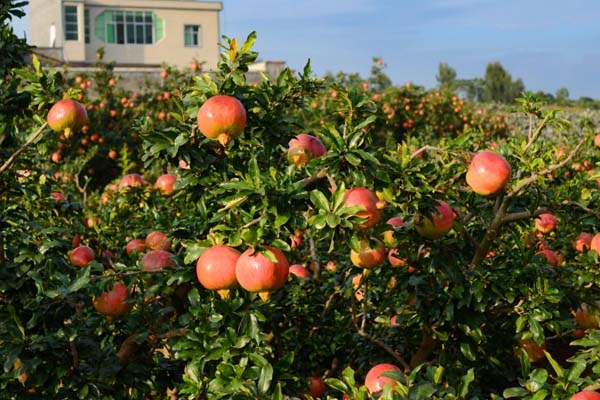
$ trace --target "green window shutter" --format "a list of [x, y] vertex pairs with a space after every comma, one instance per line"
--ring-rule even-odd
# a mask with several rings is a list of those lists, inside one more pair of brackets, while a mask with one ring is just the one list
[[106, 31], [105, 26], [105, 16], [106, 12], [103, 12], [96, 16], [94, 24], [95, 30], [95, 37], [104, 42], [106, 41], [105, 34]]
[[155, 14], [154, 15], [154, 41], [157, 42], [163, 38], [164, 34], [164, 23], [163, 19]]

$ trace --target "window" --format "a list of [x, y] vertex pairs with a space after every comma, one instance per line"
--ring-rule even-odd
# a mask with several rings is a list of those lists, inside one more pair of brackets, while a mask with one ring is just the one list
[[163, 38], [163, 20], [152, 12], [146, 11], [135, 11], [105, 10], [95, 18], [95, 31], [97, 38], [110, 44], [152, 44]]
[[198, 25], [184, 25], [184, 41], [185, 47], [201, 47], [201, 27]]
[[64, 11], [65, 25], [64, 23], [65, 31], [65, 40], [71, 40], [78, 41], [78, 25], [77, 10], [77, 6], [65, 6]]
[[85, 43], [88, 44], [90, 43], [90, 20], [89, 9], [85, 8], [87, 9], [84, 9], [84, 27]]

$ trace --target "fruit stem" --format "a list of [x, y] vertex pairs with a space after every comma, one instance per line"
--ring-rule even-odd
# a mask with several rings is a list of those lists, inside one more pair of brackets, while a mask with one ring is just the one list
[[219, 135], [217, 139], [220, 144], [224, 147], [227, 147], [231, 139], [230, 135], [226, 133], [223, 133]]
[[73, 132], [73, 131], [70, 127], [66, 127], [63, 132], [65, 137], [66, 138], [68, 139], [72, 136]]
[[270, 298], [270, 292], [267, 291], [263, 291], [258, 293], [259, 297], [265, 302], [268, 302]]
[[0, 174], [10, 168], [15, 162], [23, 151], [24, 151], [42, 134], [43, 130], [47, 127], [48, 123], [44, 121], [44, 124], [32, 135], [29, 138], [19, 149], [12, 154], [9, 158], [0, 168]]

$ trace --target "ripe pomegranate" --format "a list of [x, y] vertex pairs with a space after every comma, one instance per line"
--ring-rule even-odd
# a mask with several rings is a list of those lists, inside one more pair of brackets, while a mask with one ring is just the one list
[[64, 131], [65, 138], [68, 138], [72, 135], [73, 131], [78, 129], [87, 123], [88, 117], [85, 108], [77, 101], [70, 99], [62, 99], [54, 104], [51, 108], [47, 116], [47, 122], [51, 129], [57, 132]]
[[83, 267], [87, 266], [95, 257], [94, 251], [90, 247], [86, 246], [79, 246], [72, 250], [69, 257], [71, 264], [76, 266]]
[[59, 151], [53, 152], [51, 155], [51, 161], [55, 163], [59, 163], [62, 159], [62, 153], [59, 149]]
[[485, 150], [480, 152], [474, 156], [469, 166], [466, 177], [467, 183], [475, 193], [485, 196], [495, 194], [504, 188], [510, 178], [511, 172], [511, 167], [504, 157], [494, 152]]
[[544, 234], [549, 233], [555, 229], [557, 223], [557, 219], [555, 215], [551, 213], [544, 213], [538, 216], [535, 220], [535, 229], [539, 232]]
[[531, 362], [536, 362], [542, 360], [545, 356], [544, 351], [546, 348], [546, 342], [541, 345], [537, 344], [533, 339], [519, 339], [519, 343], [521, 348], [526, 352]]
[[380, 266], [385, 261], [386, 253], [385, 245], [377, 239], [371, 238], [371, 241], [364, 239], [359, 241], [360, 252], [356, 252], [355, 250], [351, 249], [350, 257], [352, 264], [360, 268], [371, 269]]
[[595, 251], [600, 255], [600, 233], [598, 233], [593, 236], [590, 242], [590, 250], [594, 250]]
[[308, 380], [309, 393], [311, 397], [316, 398], [322, 397], [324, 395], [325, 391], [325, 387], [324, 380], [320, 377], [311, 376]]
[[196, 270], [197, 279], [203, 287], [209, 290], [217, 290], [219, 295], [224, 299], [229, 298], [230, 293], [230, 289], [237, 287], [238, 283], [236, 277], [236, 265], [241, 253], [235, 249], [225, 245], [215, 245], [205, 250], [197, 261]]
[[131, 309], [131, 305], [125, 302], [128, 298], [128, 286], [121, 282], [115, 282], [111, 290], [103, 292], [100, 296], [93, 298], [93, 307], [100, 313], [109, 317], [116, 317], [126, 313]]
[[313, 158], [319, 157], [325, 154], [326, 150], [322, 142], [317, 138], [311, 135], [305, 134], [300, 134], [293, 138], [289, 141], [287, 159], [298, 167], [305, 164]]
[[[394, 230], [388, 230], [383, 232], [383, 236], [385, 245], [389, 247], [393, 247], [396, 245], [396, 241], [394, 237]], [[401, 217], [396, 216], [391, 218], [387, 220], [386, 224], [390, 225], [393, 228], [400, 227], [404, 227], [407, 225]]]
[[548, 264], [553, 266], [557, 266], [561, 264], [563, 260], [561, 256], [557, 252], [547, 249], [542, 249], [535, 254], [538, 255], [544, 256]]
[[368, 189], [363, 187], [358, 187], [346, 191], [344, 198], [345, 205], [348, 207], [357, 206], [361, 206], [365, 209], [356, 213], [356, 215], [362, 218], [366, 218], [367, 219], [357, 226], [364, 229], [373, 227], [380, 221], [383, 216], [383, 210], [380, 206], [380, 201], [374, 193]]
[[200, 107], [197, 117], [198, 127], [201, 133], [209, 139], [218, 140], [223, 146], [227, 146], [230, 140], [239, 136], [243, 133], [246, 125], [246, 111], [243, 105], [237, 98], [226, 95], [217, 95], [210, 98]]
[[572, 243], [572, 245], [575, 250], [579, 252], [583, 252], [586, 248], [590, 250], [590, 247], [593, 236], [591, 233], [583, 232], [578, 235], [578, 236]]
[[128, 174], [122, 177], [118, 185], [118, 190], [128, 187], [138, 187], [146, 185], [146, 181], [142, 178], [142, 176], [136, 173], [131, 173], [133, 174]]
[[[388, 251], [387, 256], [388, 260], [390, 264], [393, 268], [399, 268], [407, 265], [408, 261], [406, 258], [403, 258], [397, 257], [398, 253], [398, 249], [394, 248], [393, 248]], [[409, 268], [409, 272], [415, 271], [414, 270], [414, 268], [410, 267]]]
[[294, 275], [300, 279], [306, 279], [311, 277], [312, 273], [302, 265], [298, 264], [294, 264], [289, 267], [289, 274]]
[[63, 195], [59, 192], [51, 192], [51, 196], [55, 199], [56, 202], [60, 202], [65, 201], [65, 199]]
[[141, 239], [134, 239], [130, 241], [129, 241], [126, 246], [126, 252], [129, 256], [135, 253], [141, 253], [145, 251], [146, 247], [145, 240]]
[[600, 324], [598, 320], [598, 315], [597, 310], [591, 308], [585, 303], [583, 303], [580, 308], [579, 307], [575, 313], [575, 319], [578, 326], [584, 330], [589, 329], [596, 329], [600, 328]]
[[151, 231], [147, 236], [145, 240], [145, 244], [148, 249], [154, 250], [158, 250], [160, 249], [165, 250], [169, 250], [171, 245], [171, 241], [170, 241], [165, 233], [158, 231]]
[[454, 214], [450, 206], [445, 201], [438, 201], [438, 205], [435, 207], [435, 211], [431, 214], [427, 216], [416, 214], [414, 217], [414, 227], [421, 236], [428, 239], [436, 239], [440, 238], [450, 231], [452, 228], [454, 220]]
[[165, 250], [151, 250], [145, 254], [141, 261], [142, 270], [148, 272], [154, 272], [159, 271], [166, 267], [175, 267], [176, 265], [174, 261], [171, 258], [173, 255], [169, 252]]
[[263, 253], [251, 248], [247, 249], [239, 258], [236, 264], [236, 277], [241, 287], [250, 292], [258, 292], [260, 297], [266, 302], [269, 298], [271, 292], [283, 286], [288, 279], [289, 271], [289, 264], [284, 254], [279, 249], [269, 246], [265, 246], [265, 249], [271, 252], [277, 260], [274, 262], [267, 258]]
[[387, 377], [382, 376], [384, 372], [391, 371], [402, 372], [398, 367], [392, 364], [383, 363], [373, 366], [369, 371], [366, 376], [365, 380], [365, 384], [370, 394], [374, 394], [379, 392], [383, 390], [386, 384], [394, 385], [396, 382], [394, 379]]
[[161, 194], [165, 196], [169, 196], [173, 194], [175, 190], [173, 186], [177, 179], [177, 177], [171, 174], [163, 174], [157, 178], [154, 187], [159, 190]]
[[596, 391], [587, 390], [583, 390], [573, 395], [570, 399], [571, 400], [600, 400], [600, 393], [594, 392]]

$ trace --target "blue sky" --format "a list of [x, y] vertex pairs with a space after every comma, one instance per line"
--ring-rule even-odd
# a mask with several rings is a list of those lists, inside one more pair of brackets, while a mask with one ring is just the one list
[[[373, 55], [381, 57], [387, 65], [386, 73], [398, 85], [408, 81], [434, 88], [438, 64], [445, 61], [456, 69], [459, 78], [483, 77], [488, 62], [499, 61], [516, 78], [522, 78], [528, 90], [543, 90], [554, 94], [559, 87], [567, 87], [573, 99], [584, 95], [600, 99], [600, 0], [224, 0], [221, 18], [221, 33], [231, 37], [244, 38], [254, 29], [258, 35], [256, 48], [262, 60], [284, 60], [294, 69], [301, 69], [309, 58], [317, 76], [330, 71], [358, 72], [363, 76], [368, 76]], [[28, 21], [20, 21], [14, 26], [18, 34], [28, 27]]]

